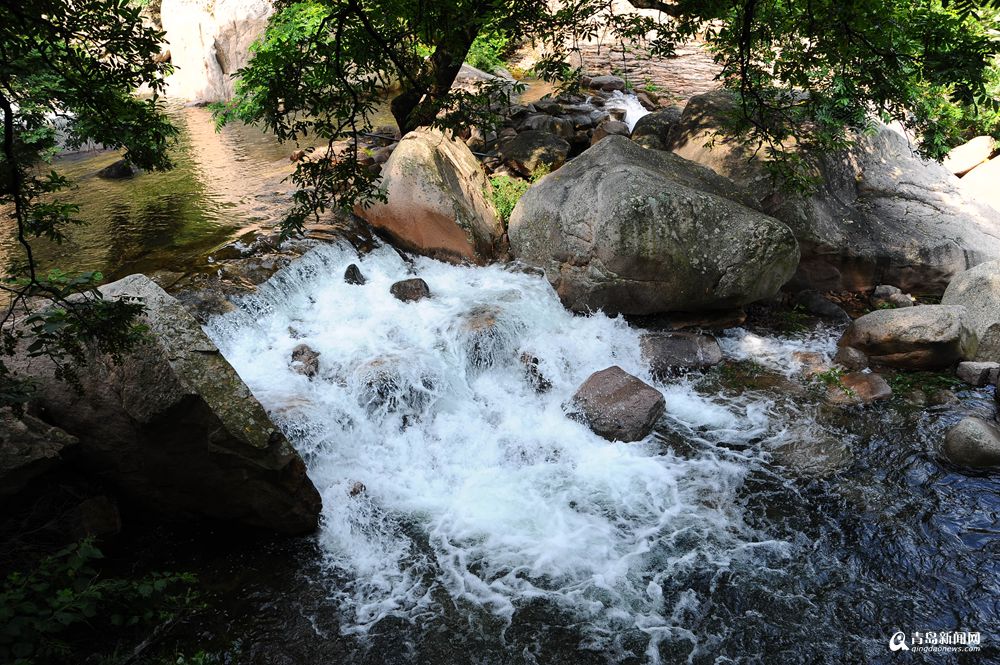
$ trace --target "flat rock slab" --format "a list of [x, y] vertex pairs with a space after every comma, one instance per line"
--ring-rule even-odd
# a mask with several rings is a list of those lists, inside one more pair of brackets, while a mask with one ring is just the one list
[[835, 385], [829, 387], [827, 397], [829, 402], [838, 406], [851, 406], [866, 405], [891, 398], [892, 390], [888, 383], [878, 373], [852, 372], [841, 377], [839, 386]]
[[666, 375], [672, 372], [693, 369], [701, 369], [716, 365], [722, 361], [722, 351], [717, 340], [711, 335], [687, 332], [653, 332], [642, 335], [640, 345], [643, 358], [649, 363], [652, 373], [657, 376]]
[[583, 420], [598, 435], [610, 441], [636, 442], [646, 437], [665, 410], [665, 400], [660, 392], [648, 384], [617, 366], [613, 366], [593, 374], [582, 384], [573, 397], [572, 403], [578, 409]]

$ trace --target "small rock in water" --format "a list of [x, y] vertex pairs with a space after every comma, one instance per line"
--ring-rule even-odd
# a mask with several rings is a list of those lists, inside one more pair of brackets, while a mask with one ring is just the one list
[[586, 424], [598, 435], [610, 441], [636, 442], [646, 437], [665, 410], [665, 400], [659, 391], [617, 366], [612, 366], [591, 375], [580, 387], [572, 398], [572, 402], [580, 411]]
[[347, 268], [344, 275], [344, 279], [346, 283], [354, 285], [363, 285], [367, 282], [357, 265], [352, 263]]
[[844, 375], [840, 380], [840, 385], [830, 386], [827, 393], [827, 398], [830, 403], [839, 406], [867, 405], [877, 401], [889, 399], [892, 395], [891, 387], [880, 375], [873, 373], [854, 372]]
[[823, 354], [817, 352], [797, 351], [792, 354], [793, 359], [797, 362], [802, 365], [802, 374], [806, 377], [812, 377], [827, 371], [831, 368]]
[[977, 387], [981, 387], [993, 384], [997, 384], [1000, 373], [1000, 363], [992, 362], [980, 362], [968, 361], [959, 363], [957, 369], [956, 373], [959, 379], [972, 386]]
[[861, 370], [868, 367], [868, 358], [864, 353], [851, 347], [840, 347], [834, 357], [834, 362], [850, 370]]
[[535, 356], [527, 352], [523, 352], [520, 356], [520, 361], [524, 367], [527, 380], [534, 388], [537, 393], [544, 393], [551, 389], [552, 385], [550, 381], [542, 374], [539, 368], [539, 359]]
[[319, 363], [318, 358], [320, 354], [312, 349], [307, 344], [299, 344], [293, 350], [291, 356], [292, 364], [292, 368], [297, 372], [311, 378], [317, 374], [319, 369]]
[[716, 339], [710, 335], [686, 332], [645, 333], [641, 338], [640, 345], [643, 358], [650, 364], [651, 372], [656, 376], [663, 376], [679, 370], [701, 369], [716, 365], [722, 361], [722, 351]]
[[104, 179], [125, 179], [134, 177], [139, 171], [125, 159], [121, 159], [104, 168], [97, 172], [98, 177]]
[[427, 298], [431, 295], [428, 284], [421, 278], [412, 278], [395, 282], [390, 288], [390, 293], [396, 298], [404, 302], [412, 302]]
[[956, 464], [975, 468], [992, 467], [1000, 465], [1000, 426], [977, 417], [966, 417], [947, 433], [943, 451], [948, 460]]
[[358, 481], [353, 483], [349, 491], [349, 496], [356, 497], [366, 492], [366, 486], [362, 482]]

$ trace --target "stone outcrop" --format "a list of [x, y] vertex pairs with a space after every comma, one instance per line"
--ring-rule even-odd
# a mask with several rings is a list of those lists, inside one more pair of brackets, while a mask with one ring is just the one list
[[739, 188], [708, 170], [669, 153], [644, 149], [624, 137], [610, 136], [527, 190], [511, 214], [509, 233], [512, 253], [523, 262], [543, 269], [565, 305], [571, 310], [634, 314], [732, 308], [773, 295], [793, 274], [799, 257], [797, 244], [787, 226], [743, 204]]
[[[979, 345], [974, 359], [985, 361], [1000, 361], [1000, 260], [981, 264], [956, 276], [946, 290], [941, 302], [945, 305], [965, 306], [970, 324], [977, 336]], [[1000, 186], [1000, 179], [993, 186]]]
[[81, 391], [53, 378], [52, 365], [41, 359], [14, 358], [17, 372], [30, 375], [38, 385], [34, 406], [46, 421], [78, 438], [80, 462], [91, 474], [117, 489], [134, 504], [173, 518], [207, 518], [285, 533], [304, 533], [315, 529], [321, 505], [319, 494], [307, 476], [303, 460], [271, 422], [261, 405], [187, 310], [144, 275], [133, 275], [101, 288], [106, 298], [141, 298], [146, 307], [143, 321], [148, 327], [147, 339], [118, 365], [95, 353], [81, 373]]
[[580, 387], [572, 398], [572, 407], [578, 410], [582, 419], [596, 434], [610, 441], [632, 442], [645, 438], [665, 411], [665, 400], [659, 391], [617, 366], [612, 366], [591, 375]]
[[1000, 211], [965, 194], [954, 177], [942, 165], [920, 159], [904, 135], [889, 126], [882, 126], [874, 136], [860, 138], [856, 149], [820, 156], [821, 185], [816, 193], [808, 197], [785, 193], [774, 181], [764, 162], [722, 132], [726, 116], [735, 108], [732, 97], [723, 90], [692, 97], [672, 138], [671, 147], [678, 155], [700, 163], [746, 187], [764, 211], [788, 224], [799, 242], [803, 257], [797, 273], [797, 285], [824, 291], [842, 290], [863, 291], [881, 283], [893, 284], [908, 292], [941, 294], [954, 275], [982, 262], [1000, 257]]
[[404, 249], [443, 260], [454, 262], [468, 261], [482, 264], [497, 256], [504, 229], [487, 194], [491, 186], [480, 163], [464, 143], [452, 139], [439, 130], [419, 129], [404, 136], [383, 167], [381, 184], [387, 194], [387, 201], [356, 208], [357, 214], [389, 236], [395, 244]]
[[9, 409], [0, 409], [0, 499], [16, 494], [23, 489], [33, 480], [60, 464], [67, 453], [71, 452], [78, 442], [77, 438], [70, 435], [58, 428], [47, 424], [31, 414], [16, 415]]
[[908, 369], [932, 370], [951, 367], [962, 360], [974, 357], [977, 341], [965, 308], [959, 306], [925, 305], [916, 307], [873, 311], [855, 320], [846, 330], [838, 343], [839, 347], [850, 347], [864, 353], [872, 364]]
[[230, 100], [233, 95], [233, 75], [249, 61], [249, 47], [264, 31], [273, 9], [271, 0], [161, 0], [161, 18], [175, 71], [167, 80], [167, 94], [177, 98], [212, 102]]

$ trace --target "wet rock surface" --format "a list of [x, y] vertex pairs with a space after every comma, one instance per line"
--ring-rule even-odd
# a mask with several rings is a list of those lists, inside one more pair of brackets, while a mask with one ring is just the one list
[[959, 465], [977, 468], [994, 468], [1000, 466], [1000, 425], [977, 417], [969, 417], [964, 419], [948, 432], [944, 443], [943, 452], [948, 460]]
[[394, 297], [403, 302], [415, 302], [431, 296], [430, 288], [422, 278], [412, 278], [399, 281], [391, 285], [390, 291]]
[[594, 373], [583, 383], [572, 398], [572, 405], [579, 410], [585, 423], [598, 435], [610, 441], [628, 442], [641, 440], [649, 434], [656, 422], [664, 413], [665, 401], [660, 392], [640, 379], [627, 373], [619, 367], [615, 366]]
[[716, 365], [722, 361], [722, 351], [717, 340], [712, 335], [679, 331], [677, 332], [653, 332], [643, 334], [640, 340], [640, 346], [643, 357], [650, 365], [650, 371], [656, 376], [668, 376], [674, 372], [692, 369], [702, 369]]

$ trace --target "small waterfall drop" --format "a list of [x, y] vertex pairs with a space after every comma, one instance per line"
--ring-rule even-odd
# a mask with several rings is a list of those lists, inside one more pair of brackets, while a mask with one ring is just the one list
[[[575, 316], [565, 310], [545, 278], [497, 267], [460, 267], [418, 257], [411, 266], [386, 246], [360, 258], [345, 246], [325, 246], [314, 249], [241, 302], [237, 310], [211, 320], [206, 330], [303, 455], [325, 502], [320, 542], [331, 570], [347, 582], [330, 591], [342, 610], [344, 633], [363, 635], [385, 618], [428, 623], [454, 605], [480, 621], [510, 623], [518, 612], [539, 604], [578, 627], [587, 648], [612, 651], [639, 646], [651, 662], [659, 661], [657, 644], [665, 638], [709, 646], [684, 626], [699, 601], [681, 589], [665, 592], [690, 575], [711, 577], [723, 570], [788, 556], [787, 546], [748, 527], [737, 494], [748, 470], [759, 459], [752, 442], [783, 432], [771, 403], [758, 397], [702, 396], [687, 379], [661, 385], [652, 380], [640, 356], [638, 331], [602, 314]], [[636, 444], [609, 443], [566, 415], [563, 404], [592, 372], [617, 364], [663, 391], [668, 409], [659, 432]], [[428, 282], [432, 298], [403, 304], [388, 293], [392, 282], [416, 275]], [[319, 353], [320, 373], [310, 380], [289, 366], [292, 349], [303, 342]], [[345, 283], [342, 276], [349, 263], [357, 263], [368, 282], [361, 287]], [[521, 357], [537, 358], [537, 370], [552, 387], [541, 393]], [[739, 335], [725, 344], [736, 351], [749, 342]]]
[[605, 108], [621, 109], [625, 111], [624, 121], [631, 132], [640, 118], [650, 113], [639, 101], [636, 95], [619, 91], [615, 91], [605, 104]]

